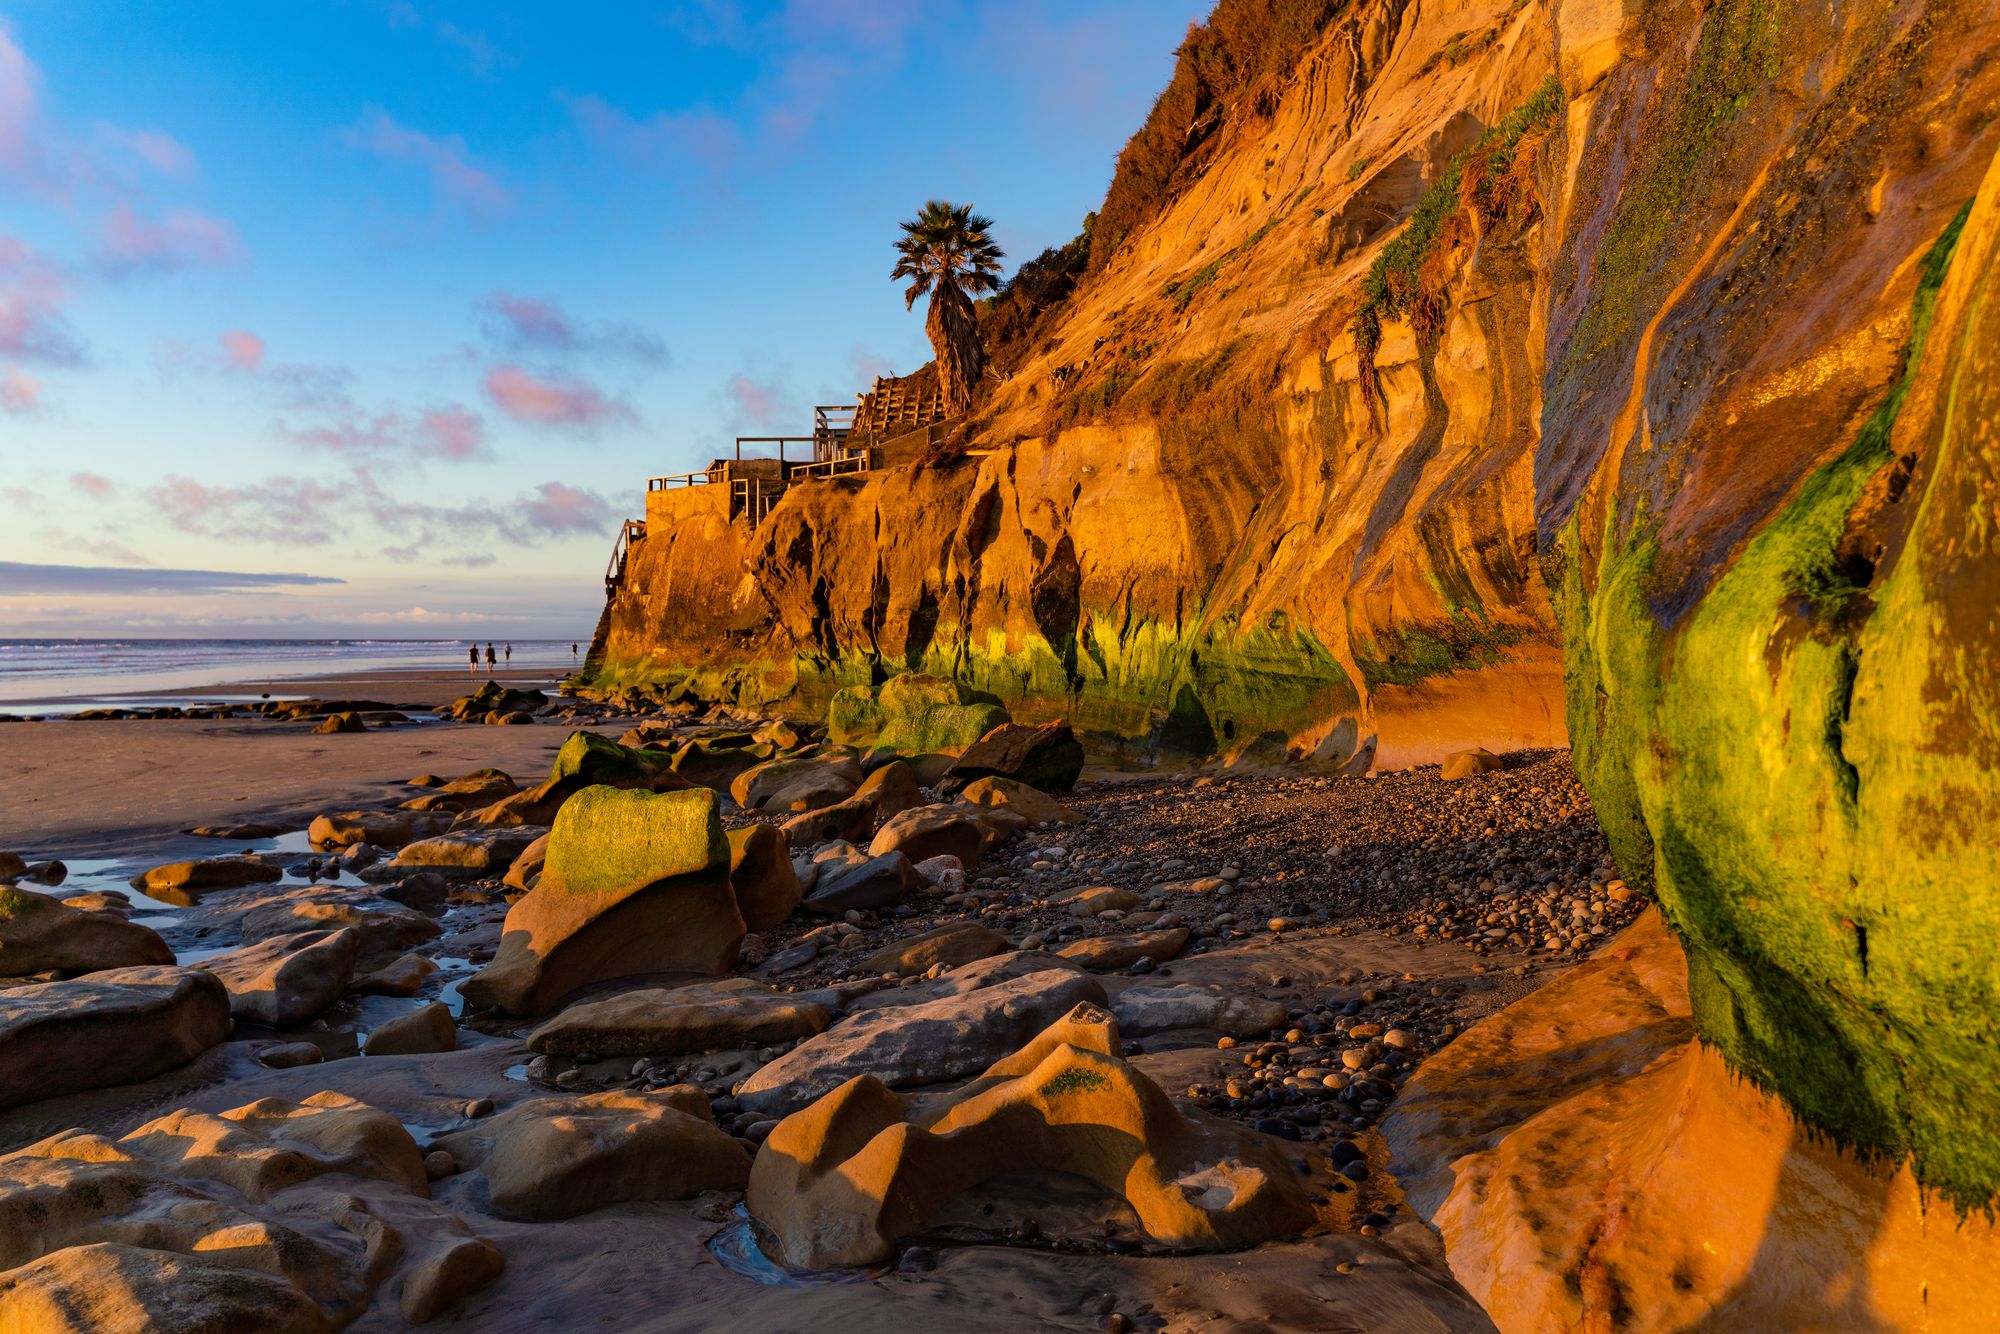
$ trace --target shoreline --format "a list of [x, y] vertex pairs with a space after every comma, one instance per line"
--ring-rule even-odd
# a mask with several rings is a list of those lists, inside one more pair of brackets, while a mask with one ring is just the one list
[[542, 689], [554, 694], [558, 685], [578, 670], [557, 665], [502, 666], [489, 674], [483, 666], [475, 676], [461, 669], [414, 665], [322, 669], [294, 676], [274, 676], [265, 671], [237, 681], [210, 681], [201, 685], [178, 687], [136, 685], [128, 690], [101, 690], [69, 695], [51, 693], [0, 701], [0, 713], [41, 719], [98, 707], [154, 707], [166, 702], [198, 705], [253, 702], [261, 698], [300, 699], [379, 699], [385, 703], [427, 708], [447, 703], [491, 680], [510, 687]]

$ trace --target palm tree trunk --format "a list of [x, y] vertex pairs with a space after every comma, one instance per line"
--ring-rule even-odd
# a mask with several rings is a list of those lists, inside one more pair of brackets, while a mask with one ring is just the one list
[[973, 391], [983, 374], [983, 356], [976, 315], [970, 301], [962, 291], [949, 283], [940, 283], [934, 288], [927, 316], [926, 331], [934, 351], [942, 395], [948, 412], [955, 414], [970, 407]]

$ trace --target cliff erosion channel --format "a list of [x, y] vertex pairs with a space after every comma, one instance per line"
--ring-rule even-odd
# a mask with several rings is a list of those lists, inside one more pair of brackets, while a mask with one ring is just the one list
[[[1351, 772], [1419, 765], [1475, 743], [1499, 750], [1568, 745], [1623, 875], [1652, 893], [1665, 929], [1589, 973], [1601, 991], [1542, 999], [1433, 1068], [1388, 1127], [1460, 1278], [1503, 1328], [1990, 1328], [2000, 1316], [1976, 1277], [1995, 1257], [1988, 1221], [2000, 1181], [2000, 954], [2000, 291], [2000, 4], [1968, 0], [1839, 5], [1802, 0], [1371, 0], [1296, 6], [1225, 3], [1189, 47], [1080, 248], [1073, 285], [1041, 306], [971, 413], [868, 455], [865, 471], [795, 481], [767, 506], [727, 484], [652, 490], [592, 650], [593, 688], [651, 687], [811, 718], [843, 687], [923, 671], [993, 694], [1020, 720], [1066, 717], [1112, 762], [1189, 755]], [[1530, 1097], [1501, 1096], [1539, 1063], [1570, 1072]]]

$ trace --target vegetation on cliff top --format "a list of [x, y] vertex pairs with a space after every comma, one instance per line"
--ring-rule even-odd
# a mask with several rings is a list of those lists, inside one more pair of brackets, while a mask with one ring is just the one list
[[1267, 115], [1275, 106], [1277, 84], [1324, 33], [1328, 25], [1349, 6], [1350, 0], [1221, 0], [1205, 24], [1192, 25], [1179, 51], [1174, 75], [1142, 125], [1120, 153], [1111, 186], [1097, 216], [1090, 247], [1090, 270], [1102, 269], [1125, 241], [1162, 211], [1178, 189], [1200, 172], [1219, 130], [1239, 106]]
[[910, 280], [905, 293], [908, 308], [928, 292], [930, 299], [926, 330], [933, 347], [942, 395], [949, 409], [956, 412], [970, 405], [973, 389], [984, 374], [979, 325], [971, 297], [996, 289], [1003, 252], [990, 236], [991, 220], [973, 213], [970, 205], [954, 205], [935, 199], [926, 202], [916, 218], [900, 225], [905, 235], [895, 243], [899, 258], [891, 277]]

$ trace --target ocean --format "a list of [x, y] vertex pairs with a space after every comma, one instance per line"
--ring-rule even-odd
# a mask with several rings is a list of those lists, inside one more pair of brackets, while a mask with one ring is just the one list
[[[141, 696], [153, 704], [233, 698], [225, 688], [231, 684], [384, 669], [465, 669], [469, 639], [20, 639], [0, 639], [0, 711], [39, 712], [33, 705], [78, 708], [128, 703]], [[512, 667], [567, 672], [572, 665], [571, 642], [514, 640]], [[157, 698], [160, 692], [191, 692], [174, 699]]]

